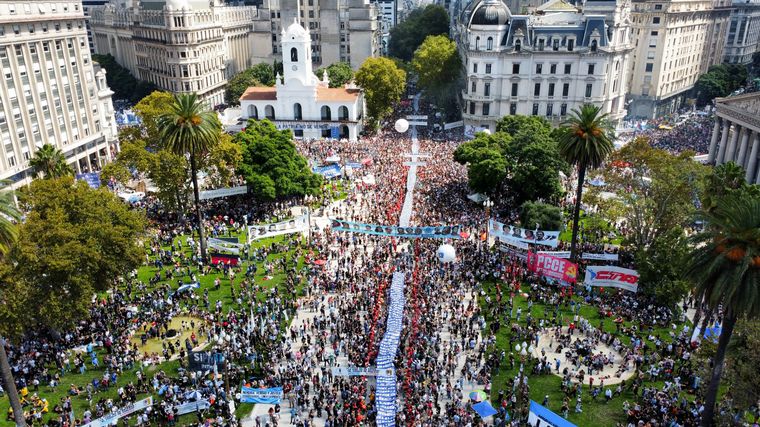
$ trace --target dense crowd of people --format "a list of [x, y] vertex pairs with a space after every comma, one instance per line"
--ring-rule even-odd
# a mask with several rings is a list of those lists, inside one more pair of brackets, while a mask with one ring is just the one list
[[[81, 426], [151, 394], [157, 397], [149, 409], [123, 418], [132, 425], [174, 425], [181, 415], [184, 423], [202, 426], [279, 425], [344, 427], [374, 424], [378, 416], [376, 382], [371, 376], [335, 374], [334, 367], [373, 367], [388, 319], [388, 291], [394, 271], [405, 274], [403, 326], [395, 368], [398, 384], [396, 425], [424, 426], [518, 426], [527, 420], [532, 377], [558, 375], [561, 402], [543, 398], [543, 404], [566, 418], [594, 401], [621, 401], [632, 393], [636, 400], [623, 403], [626, 426], [695, 426], [704, 408], [700, 400], [686, 397], [700, 387], [700, 373], [691, 360], [695, 350], [690, 331], [671, 311], [635, 294], [559, 286], [530, 271], [523, 258], [488, 249], [481, 236], [487, 220], [481, 208], [468, 200], [466, 168], [451, 159], [460, 138], [436, 141], [424, 132], [418, 142], [422, 165], [418, 167], [411, 214], [411, 226], [460, 225], [462, 238], [447, 242], [338, 232], [322, 225], [334, 218], [373, 224], [397, 224], [406, 198], [410, 138], [389, 129], [358, 141], [297, 140], [298, 150], [316, 166], [334, 157], [356, 166], [343, 176], [345, 200], [293, 198], [265, 204], [237, 196], [203, 202], [204, 224], [208, 237], [239, 236], [247, 224], [276, 222], [292, 216], [294, 207], [308, 204], [315, 210], [308, 241], [295, 234], [275, 242], [240, 245], [240, 264], [203, 262], [194, 232], [194, 216], [178, 217], [149, 196], [138, 204], [154, 223], [146, 243], [145, 269], [152, 275], [147, 281], [138, 271], [129, 272], [114, 291], [93, 301], [88, 317], [61, 335], [31, 331], [20, 345], [7, 347], [28, 422], [33, 425]], [[702, 128], [711, 128], [709, 120], [698, 118], [657, 137], [656, 143], [669, 150], [701, 149]], [[282, 387], [282, 402], [256, 406], [244, 422], [240, 417], [240, 385], [255, 388]], [[219, 367], [202, 373], [188, 363], [190, 353], [201, 349], [224, 355]], [[478, 389], [492, 396], [498, 413], [484, 420], [472, 409]], [[633, 259], [627, 251], [587, 242], [584, 252], [620, 252], [619, 266], [631, 266]], [[441, 243], [454, 244], [457, 262], [441, 264], [437, 251]], [[65, 378], [95, 370], [100, 374], [86, 384], [66, 384]], [[46, 402], [45, 393], [64, 388], [68, 393], [58, 402]], [[179, 409], [201, 401], [209, 407], [182, 415]], [[565, 357], [550, 360], [540, 346], [546, 346]], [[516, 344], [536, 350], [529, 354], [512, 351]], [[86, 399], [88, 410], [76, 412], [74, 403]], [[180, 286], [202, 282], [204, 286], [179, 292]], [[161, 350], [147, 350], [147, 342], [161, 342]], [[670, 328], [667, 338], [655, 333], [656, 328]], [[595, 322], [583, 317], [596, 313]]]

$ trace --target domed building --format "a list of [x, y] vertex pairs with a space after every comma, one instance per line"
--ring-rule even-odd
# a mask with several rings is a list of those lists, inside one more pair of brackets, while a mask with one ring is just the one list
[[462, 11], [456, 33], [462, 58], [466, 68], [467, 82], [462, 94], [465, 131], [469, 136], [482, 129], [495, 130], [496, 122], [505, 115], [534, 115], [544, 117], [557, 125], [574, 109], [588, 103], [599, 105], [615, 122], [625, 116], [625, 101], [632, 35], [629, 29], [627, 15], [629, 9], [627, 1], [588, 1], [581, 5], [562, 0], [551, 0], [535, 8], [529, 14], [516, 15], [500, 0], [474, 0]]

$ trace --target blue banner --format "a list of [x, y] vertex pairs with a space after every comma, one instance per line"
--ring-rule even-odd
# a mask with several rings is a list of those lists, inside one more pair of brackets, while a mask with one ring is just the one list
[[339, 139], [340, 135], [340, 132], [338, 127], [331, 127], [331, 138], [335, 139]]
[[[392, 278], [388, 308], [388, 315], [385, 334], [381, 341], [376, 362], [378, 370], [393, 370], [400, 339], [405, 301], [404, 288], [405, 273], [395, 272]], [[395, 376], [378, 376], [376, 384], [376, 400], [377, 414], [376, 420], [378, 427], [395, 427], [397, 391], [397, 382]]]
[[337, 164], [332, 164], [327, 166], [313, 167], [313, 172], [321, 175], [327, 179], [331, 179], [342, 175], [341, 166]]
[[241, 392], [240, 403], [249, 403], [270, 404], [272, 405], [281, 403], [283, 391], [283, 387], [267, 388], [253, 388], [242, 386]]
[[433, 227], [429, 226], [421, 227], [407, 227], [371, 224], [362, 223], [333, 219], [331, 219], [331, 226], [333, 231], [343, 231], [385, 236], [416, 238], [443, 238], [460, 239], [461, 226], [439, 226]]
[[99, 188], [101, 184], [100, 177], [100, 172], [93, 172], [91, 173], [83, 173], [75, 175], [75, 179], [85, 181], [90, 187], [95, 189]]

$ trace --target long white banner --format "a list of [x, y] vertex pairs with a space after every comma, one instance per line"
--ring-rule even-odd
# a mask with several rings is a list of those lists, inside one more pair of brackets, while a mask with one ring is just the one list
[[585, 251], [582, 255], [582, 259], [589, 260], [617, 261], [619, 260], [619, 255], [616, 253], [585, 253]]
[[85, 427], [105, 427], [114, 425], [114, 422], [135, 412], [145, 409], [153, 404], [152, 396], [136, 402], [120, 409], [103, 417], [97, 419], [85, 425]]
[[501, 223], [489, 218], [489, 231], [491, 235], [498, 238], [502, 241], [508, 238], [514, 241], [520, 241], [528, 244], [532, 244], [548, 246], [556, 248], [558, 244], [559, 231], [531, 230], [521, 228], [507, 224]]
[[199, 199], [202, 200], [211, 199], [229, 196], [233, 195], [246, 194], [248, 190], [246, 186], [237, 186], [239, 187], [224, 188], [212, 190], [208, 190], [199, 192]]
[[248, 241], [280, 235], [307, 231], [309, 226], [308, 214], [304, 214], [286, 221], [263, 225], [254, 225], [248, 226]]
[[588, 266], [586, 270], [586, 274], [584, 283], [590, 286], [608, 287], [619, 288], [633, 292], [637, 292], [638, 286], [639, 275], [637, 271], [629, 269], [611, 266]]

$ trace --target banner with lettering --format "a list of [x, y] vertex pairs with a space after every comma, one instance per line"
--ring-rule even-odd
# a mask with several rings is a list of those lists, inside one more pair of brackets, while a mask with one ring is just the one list
[[335, 219], [331, 219], [331, 227], [333, 231], [342, 231], [385, 236], [416, 238], [445, 238], [460, 239], [461, 226], [441, 226], [407, 227], [360, 223]]
[[543, 253], [536, 253], [528, 252], [528, 264], [530, 271], [536, 272], [545, 277], [556, 279], [569, 283], [575, 283], [577, 279], [578, 268], [576, 264], [564, 259]]
[[126, 406], [93, 421], [85, 425], [85, 427], [105, 427], [114, 425], [118, 420], [131, 414], [147, 408], [153, 404], [152, 396], [147, 398]]
[[639, 276], [638, 271], [619, 267], [609, 266], [589, 266], [586, 270], [586, 274], [584, 283], [590, 286], [594, 286], [618, 288], [637, 293]]
[[271, 237], [279, 235], [288, 234], [307, 231], [309, 226], [308, 222], [309, 222], [307, 213], [288, 220], [270, 224], [248, 226], [248, 241]]
[[618, 261], [620, 256], [616, 253], [587, 253], [583, 252], [582, 255], [582, 259], [587, 260], [593, 260], [614, 261]]
[[240, 401], [243, 403], [248, 403], [269, 404], [274, 405], [280, 403], [283, 395], [283, 387], [267, 388], [253, 388], [242, 386]]
[[544, 254], [553, 256], [559, 258], [566, 259], [570, 259], [571, 253], [570, 251], [537, 251], [538, 254]]
[[554, 248], [558, 247], [560, 231], [535, 230], [525, 229], [511, 225], [502, 223], [489, 218], [489, 233], [501, 241], [508, 239], [519, 241], [526, 243], [547, 246]]

